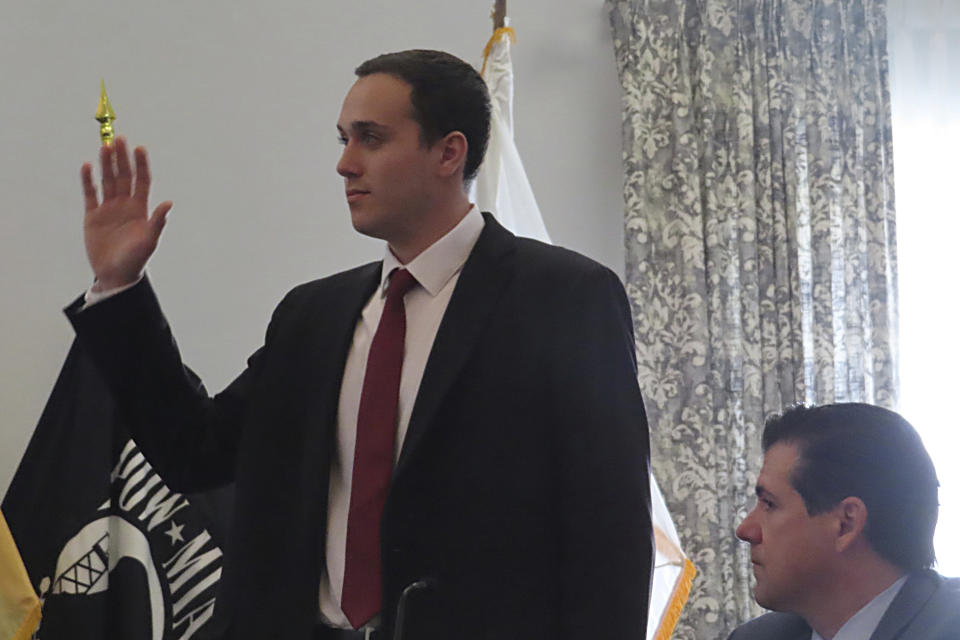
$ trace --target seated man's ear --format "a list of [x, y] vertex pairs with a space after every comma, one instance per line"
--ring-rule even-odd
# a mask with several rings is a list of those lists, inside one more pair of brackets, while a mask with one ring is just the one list
[[832, 510], [839, 523], [836, 542], [838, 552], [842, 552], [861, 537], [866, 527], [868, 514], [866, 506], [860, 498], [852, 496], [844, 499]]

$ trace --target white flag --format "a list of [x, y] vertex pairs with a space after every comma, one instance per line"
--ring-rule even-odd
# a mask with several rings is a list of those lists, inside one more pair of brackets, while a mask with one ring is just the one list
[[655, 477], [651, 472], [650, 479], [652, 515], [656, 548], [650, 603], [648, 615], [647, 640], [668, 640], [673, 632], [683, 607], [687, 601], [696, 571], [691, 561], [683, 553], [677, 532]]
[[485, 49], [485, 60], [481, 74], [486, 82], [491, 96], [491, 131], [487, 151], [472, 190], [472, 199], [482, 211], [489, 211], [508, 229], [518, 235], [550, 242], [545, 226], [514, 141], [512, 109], [513, 89], [513, 74], [510, 56], [510, 42], [513, 32], [508, 26], [496, 31]]
[[[481, 73], [490, 91], [492, 112], [490, 142], [471, 194], [473, 200], [481, 210], [493, 213], [502, 225], [518, 235], [551, 242], [514, 142], [512, 109], [513, 93], [513, 72], [509, 46], [514, 35], [512, 27], [496, 29], [484, 52], [484, 61]], [[682, 550], [677, 532], [655, 478], [650, 476], [652, 515], [656, 550], [648, 619], [647, 640], [668, 640], [686, 603], [696, 570]]]

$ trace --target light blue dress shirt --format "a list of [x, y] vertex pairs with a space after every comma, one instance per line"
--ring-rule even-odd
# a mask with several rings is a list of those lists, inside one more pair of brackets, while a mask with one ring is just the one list
[[[831, 640], [869, 640], [892, 602], [898, 594], [907, 580], [907, 576], [903, 576], [874, 598], [843, 624]], [[814, 630], [811, 635], [811, 640], [826, 640]]]

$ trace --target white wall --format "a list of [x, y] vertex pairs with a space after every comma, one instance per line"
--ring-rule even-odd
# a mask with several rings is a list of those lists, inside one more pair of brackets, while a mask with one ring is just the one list
[[[175, 201], [159, 250], [150, 265], [151, 276], [188, 362], [214, 391], [228, 383], [260, 342], [272, 308], [289, 286], [379, 257], [381, 246], [353, 232], [335, 166], [339, 150], [334, 127], [343, 95], [353, 81], [352, 68], [380, 52], [416, 47], [444, 49], [477, 64], [491, 29], [488, 2], [453, 0], [318, 2], [275, 0], [271, 2], [100, 0], [72, 3], [44, 0], [4, 0], [0, 30], [0, 301], [0, 494], [5, 491], [42, 410], [73, 335], [60, 309], [88, 286], [91, 277], [82, 247], [79, 166], [98, 152], [98, 125], [93, 119], [102, 75], [118, 116], [116, 130], [151, 151], [155, 200]], [[515, 48], [517, 141], [553, 241], [585, 253], [623, 274], [619, 91], [606, 15], [601, 0], [512, 0], [507, 6], [519, 39]]]

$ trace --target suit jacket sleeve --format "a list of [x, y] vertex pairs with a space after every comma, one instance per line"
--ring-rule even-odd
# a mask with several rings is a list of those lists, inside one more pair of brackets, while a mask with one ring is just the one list
[[247, 369], [220, 394], [210, 398], [199, 379], [183, 363], [169, 327], [149, 282], [144, 278], [137, 286], [84, 310], [82, 297], [66, 308], [65, 312], [74, 327], [81, 346], [94, 363], [110, 388], [139, 446], [173, 489], [183, 492], [204, 490], [232, 481], [246, 399], [256, 372], [260, 350], [249, 359]]
[[555, 319], [557, 364], [552, 373], [560, 473], [562, 586], [561, 629], [565, 638], [644, 638], [652, 569], [653, 547], [649, 483], [649, 432], [637, 380], [631, 314], [623, 287], [613, 272], [598, 266], [570, 284], [566, 314]]

